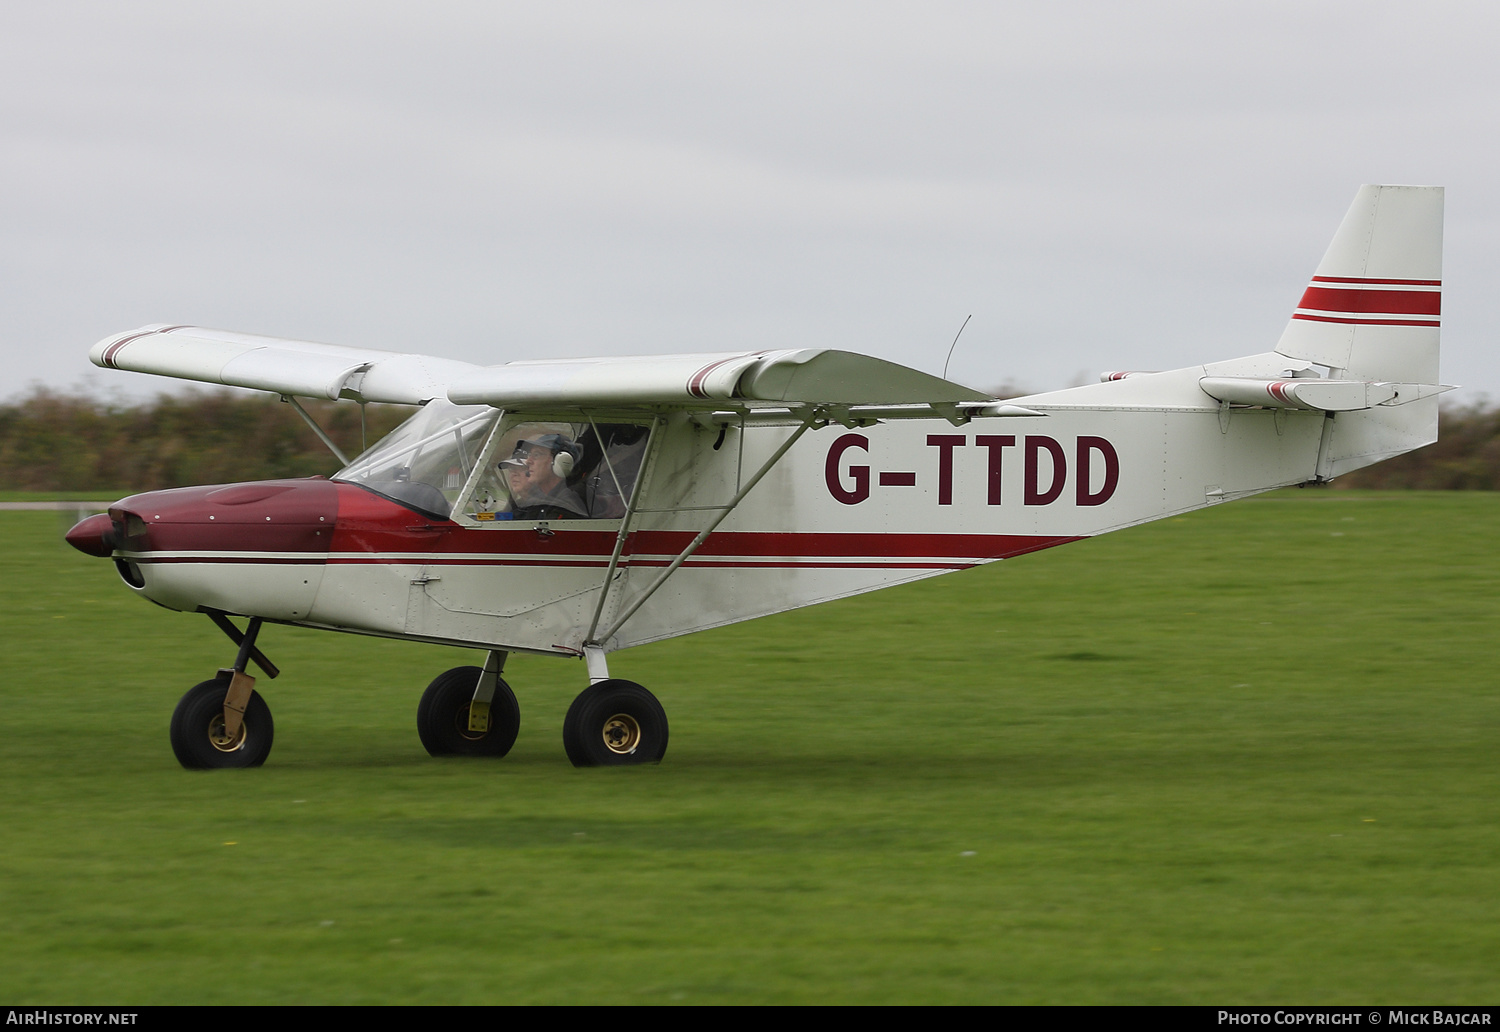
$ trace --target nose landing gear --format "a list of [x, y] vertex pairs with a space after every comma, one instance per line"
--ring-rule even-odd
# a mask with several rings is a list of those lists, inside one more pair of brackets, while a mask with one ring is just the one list
[[273, 679], [280, 672], [255, 646], [262, 620], [253, 617], [243, 635], [222, 612], [209, 612], [209, 616], [240, 648], [233, 668], [219, 671], [217, 678], [198, 684], [183, 696], [174, 711], [170, 726], [170, 741], [177, 760], [187, 769], [239, 768], [261, 766], [269, 754], [274, 739], [274, 725], [268, 705], [253, 689], [256, 680], [245, 672], [251, 658]]
[[243, 768], [261, 766], [269, 754], [274, 736], [274, 726], [269, 708], [260, 695], [251, 691], [237, 728], [229, 732], [224, 712], [225, 702], [230, 686], [230, 678], [222, 677], [200, 683], [183, 696], [173, 714], [170, 727], [170, 737], [174, 755], [185, 769]]

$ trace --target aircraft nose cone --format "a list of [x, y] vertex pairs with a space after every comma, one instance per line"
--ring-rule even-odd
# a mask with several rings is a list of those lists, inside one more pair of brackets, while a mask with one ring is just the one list
[[117, 546], [114, 526], [108, 514], [101, 513], [86, 518], [78, 523], [66, 533], [65, 539], [68, 543], [83, 553], [94, 556], [108, 558]]

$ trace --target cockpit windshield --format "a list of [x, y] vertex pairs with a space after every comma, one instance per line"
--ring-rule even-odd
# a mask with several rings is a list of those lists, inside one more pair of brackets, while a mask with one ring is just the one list
[[476, 458], [500, 412], [488, 406], [459, 406], [437, 398], [339, 472], [334, 479], [354, 483], [435, 518], [448, 518], [456, 501], [474, 471]]
[[497, 427], [500, 411], [488, 406], [459, 406], [437, 398], [338, 473], [334, 479], [356, 484], [431, 517], [491, 527], [499, 520], [620, 519], [625, 512], [645, 457], [651, 427], [642, 424], [547, 421], [530, 421], [513, 416]]

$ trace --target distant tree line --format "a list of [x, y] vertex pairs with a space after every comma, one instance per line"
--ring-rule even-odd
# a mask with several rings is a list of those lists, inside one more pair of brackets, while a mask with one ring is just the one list
[[1500, 409], [1483, 405], [1443, 408], [1439, 421], [1439, 439], [1437, 443], [1337, 478], [1331, 486], [1390, 489], [1451, 490], [1500, 490]]
[[[103, 497], [178, 486], [333, 474], [341, 463], [290, 406], [271, 395], [209, 391], [163, 394], [147, 402], [108, 400], [38, 388], [20, 400], [0, 405], [0, 489], [75, 492]], [[302, 401], [302, 405], [350, 458], [362, 451], [361, 408], [353, 402]], [[366, 405], [364, 437], [373, 444], [416, 410], [406, 406]]]
[[[0, 489], [74, 492], [107, 496], [179, 486], [333, 474], [340, 463], [290, 407], [273, 396], [201, 391], [159, 396], [148, 402], [111, 401], [39, 388], [17, 401], [0, 404]], [[1335, 488], [1500, 490], [1500, 410], [1483, 405], [1443, 410], [1439, 443], [1336, 479]], [[302, 401], [303, 405], [349, 457], [363, 451], [360, 407], [354, 403]], [[364, 439], [372, 445], [412, 413], [411, 407], [366, 405]]]

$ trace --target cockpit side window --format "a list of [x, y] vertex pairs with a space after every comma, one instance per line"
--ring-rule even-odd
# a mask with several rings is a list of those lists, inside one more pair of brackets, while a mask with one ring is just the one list
[[488, 447], [472, 492], [462, 503], [462, 513], [481, 525], [511, 520], [617, 519], [623, 517], [645, 456], [649, 427], [635, 424], [603, 424], [527, 421], [502, 427]]

